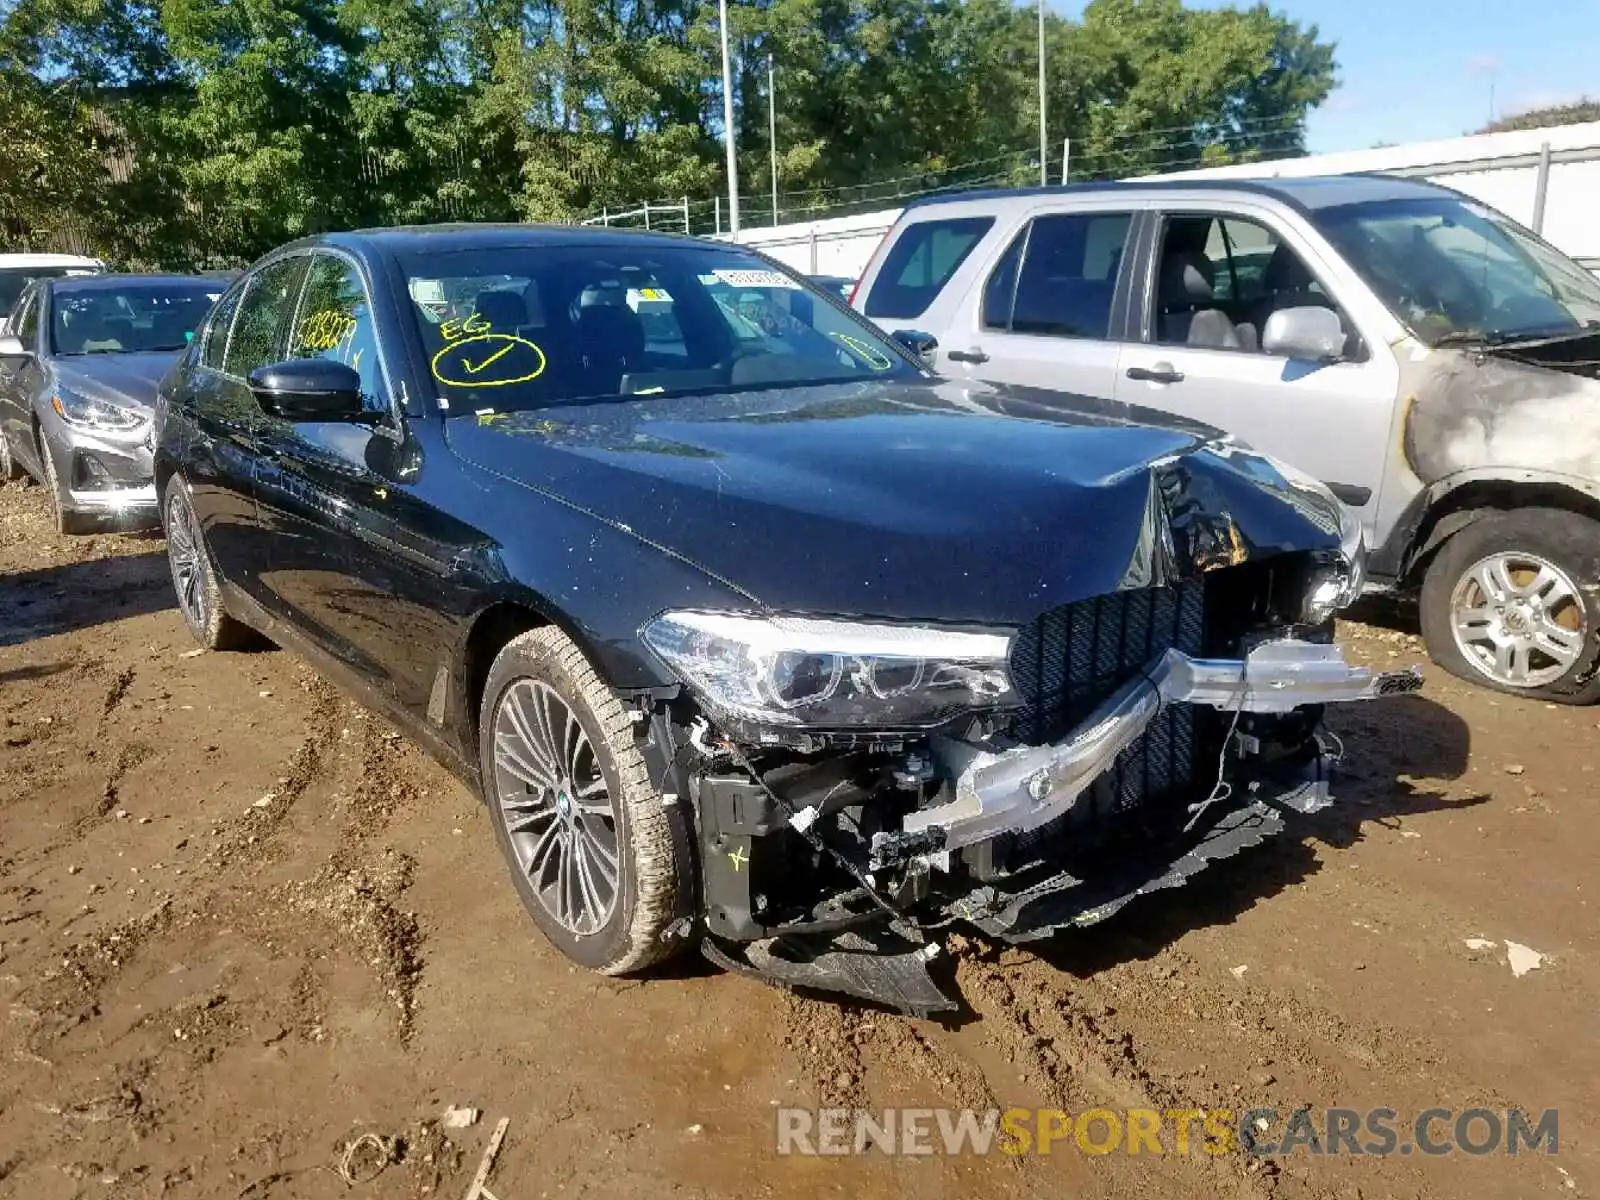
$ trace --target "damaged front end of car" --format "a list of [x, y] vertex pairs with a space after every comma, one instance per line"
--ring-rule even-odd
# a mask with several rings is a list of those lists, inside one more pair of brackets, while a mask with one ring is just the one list
[[1153, 494], [1152, 536], [1134, 552], [1128, 587], [1050, 608], [1022, 628], [968, 628], [735, 613], [666, 612], [640, 631], [645, 642], [687, 687], [656, 710], [648, 737], [673, 798], [687, 803], [698, 844], [704, 953], [723, 966], [784, 985], [840, 992], [919, 1015], [956, 1007], [929, 972], [941, 931], [959, 923], [1015, 944], [1103, 920], [1139, 895], [1181, 885], [1210, 862], [1234, 855], [1328, 804], [1334, 742], [1319, 730], [1323, 706], [1416, 690], [1418, 670], [1381, 674], [1348, 663], [1331, 636], [1332, 614], [1360, 588], [1360, 548], [1256, 553], [1232, 517], [1172, 521], [1170, 507]]

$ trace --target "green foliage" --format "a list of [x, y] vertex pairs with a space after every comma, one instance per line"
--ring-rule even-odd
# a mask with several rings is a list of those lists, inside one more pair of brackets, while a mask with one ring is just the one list
[[[0, 229], [9, 244], [62, 242], [69, 230], [123, 262], [177, 266], [235, 264], [307, 232], [364, 225], [447, 220], [564, 220], [690, 196], [696, 230], [710, 227], [710, 198], [724, 189], [718, 6], [703, 0], [10, 0], [0, 24], [0, 114], [9, 154], [0, 162]], [[730, 24], [741, 178], [751, 219], [771, 220], [767, 61], [776, 63], [780, 204], [785, 219], [854, 202], [877, 205], [925, 188], [1037, 178], [1036, 10], [1003, 0], [734, 0]], [[1110, 176], [1302, 152], [1303, 116], [1334, 84], [1333, 47], [1267, 7], [1186, 9], [1179, 0], [1092, 0], [1079, 23], [1047, 16], [1050, 137], [1072, 136], [1074, 176]]]

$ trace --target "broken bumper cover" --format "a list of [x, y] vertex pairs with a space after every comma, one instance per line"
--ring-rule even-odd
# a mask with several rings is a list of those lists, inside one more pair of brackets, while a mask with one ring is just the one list
[[882, 862], [907, 857], [915, 850], [947, 851], [977, 844], [1001, 834], [1027, 832], [1065, 814], [1097, 778], [1111, 768], [1118, 755], [1138, 739], [1165, 705], [1180, 703], [1203, 705], [1230, 712], [1282, 714], [1303, 706], [1366, 700], [1418, 690], [1422, 681], [1419, 669], [1379, 674], [1347, 663], [1337, 645], [1278, 638], [1258, 645], [1241, 660], [1199, 659], [1172, 649], [1118, 689], [1067, 737], [1053, 744], [993, 753], [954, 739], [938, 739], [934, 750], [955, 774], [953, 800], [908, 814], [899, 834], [880, 834], [874, 841], [874, 857]]

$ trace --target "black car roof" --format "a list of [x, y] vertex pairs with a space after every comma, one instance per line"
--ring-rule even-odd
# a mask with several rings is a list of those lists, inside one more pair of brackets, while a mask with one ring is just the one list
[[1269, 196], [1308, 210], [1374, 201], [1450, 197], [1459, 195], [1453, 190], [1420, 180], [1360, 173], [1324, 176], [1243, 178], [1195, 178], [1175, 177], [1146, 180], [1091, 182], [1053, 186], [1006, 189], [981, 189], [911, 199], [906, 209], [921, 208], [978, 200], [1049, 195], [1144, 194], [1195, 190]]
[[53, 277], [44, 282], [57, 294], [84, 292], [113, 291], [128, 285], [201, 285], [219, 289], [226, 286], [228, 281], [212, 277], [176, 274], [103, 274]]

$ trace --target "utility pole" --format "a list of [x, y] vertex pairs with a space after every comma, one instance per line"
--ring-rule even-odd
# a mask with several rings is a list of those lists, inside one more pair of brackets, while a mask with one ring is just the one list
[[1040, 185], [1048, 186], [1048, 150], [1047, 127], [1045, 13], [1045, 0], [1038, 0], [1038, 93], [1039, 113]]
[[738, 169], [737, 165], [728, 20], [728, 0], [719, 0], [719, 11], [723, 86], [724, 136], [729, 207], [729, 229], [734, 241], [738, 241], [740, 229]]
[[777, 226], [779, 222], [778, 201], [778, 159], [776, 141], [775, 76], [773, 56], [769, 53], [768, 60], [769, 110], [769, 135], [771, 170], [772, 212], [772, 225]]

